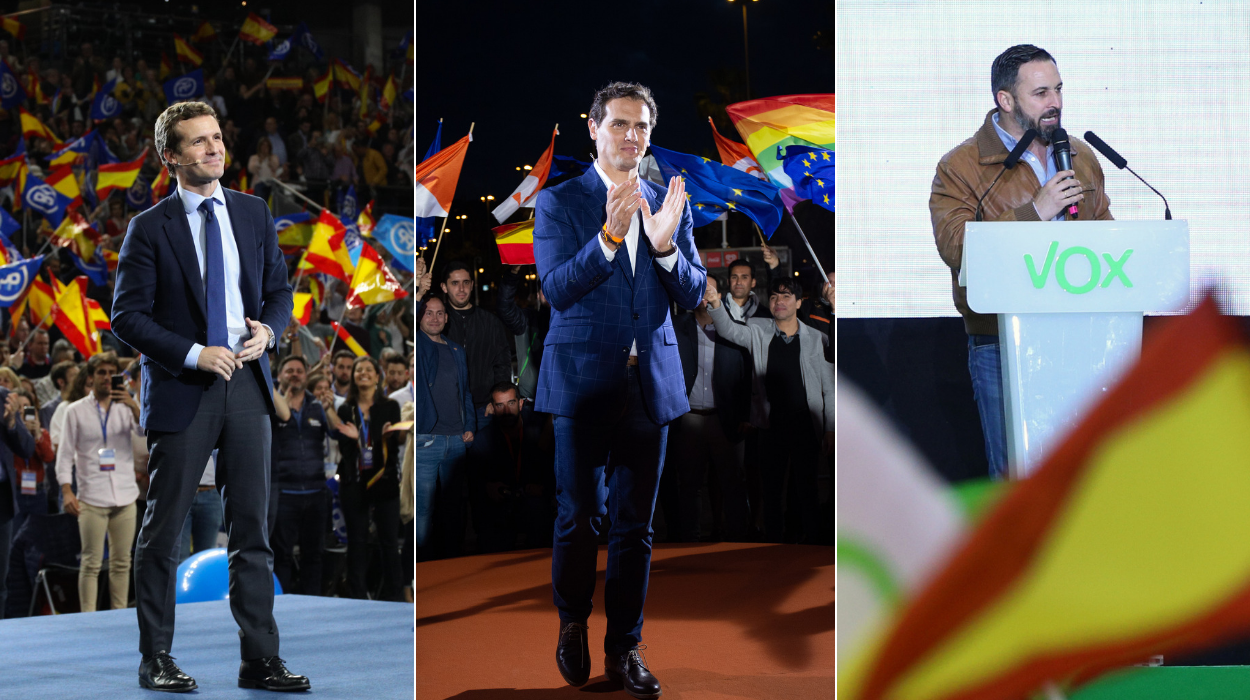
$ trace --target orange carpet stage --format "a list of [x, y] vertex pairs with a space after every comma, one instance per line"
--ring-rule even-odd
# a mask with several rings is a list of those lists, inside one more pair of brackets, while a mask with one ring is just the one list
[[[663, 685], [664, 700], [795, 699], [833, 698], [834, 692], [834, 551], [832, 547], [728, 543], [716, 544], [656, 545], [653, 555], [643, 634], [649, 667]], [[559, 626], [550, 584], [551, 549], [533, 550], [421, 563], [416, 566], [416, 697], [420, 699], [492, 700], [497, 699], [542, 700], [566, 698], [629, 697], [603, 676], [603, 580], [606, 567], [606, 546], [600, 546], [594, 610], [590, 620], [591, 679], [580, 689], [564, 684], [553, 659]]]

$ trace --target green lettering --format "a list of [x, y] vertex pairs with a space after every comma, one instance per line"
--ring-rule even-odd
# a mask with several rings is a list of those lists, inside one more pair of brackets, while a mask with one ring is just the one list
[[1101, 288], [1108, 288], [1114, 277], [1119, 277], [1123, 285], [1127, 288], [1132, 288], [1133, 284], [1124, 272], [1123, 266], [1134, 250], [1128, 248], [1118, 260], [1114, 259], [1109, 253], [1103, 253], [1102, 256], [1109, 266], [1109, 270], [1108, 274], [1101, 284]]
[[1056, 255], [1058, 248], [1058, 241], [1053, 241], [1050, 245], [1040, 275], [1037, 271], [1031, 254], [1025, 254], [1024, 259], [1033, 284], [1036, 289], [1042, 289], [1048, 276]]
[[[1091, 249], [1081, 246], [1076, 246], [1064, 250], [1057, 258], [1055, 273], [1056, 279], [1061, 288], [1072, 294], [1083, 294], [1092, 290], [1098, 285], [1101, 274], [1101, 270], [1097, 255]], [[1090, 276], [1087, 282], [1078, 287], [1071, 284], [1068, 280], [1066, 273], [1066, 262], [1074, 254], [1084, 255], [1090, 262]]]

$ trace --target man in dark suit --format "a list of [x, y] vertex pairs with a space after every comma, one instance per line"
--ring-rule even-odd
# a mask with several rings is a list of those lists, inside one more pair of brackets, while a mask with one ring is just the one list
[[639, 652], [652, 540], [651, 522], [662, 466], [669, 423], [689, 410], [669, 307], [695, 308], [707, 278], [694, 244], [691, 216], [681, 178], [672, 178], [669, 190], [638, 179], [638, 169], [655, 125], [656, 105], [647, 87], [615, 82], [596, 93], [588, 121], [590, 136], [597, 143], [598, 159], [585, 174], [539, 193], [533, 243], [537, 271], [552, 310], [534, 410], [553, 414], [558, 511], [553, 556], [553, 592], [561, 623], [556, 665], [567, 682], [580, 686], [590, 675], [587, 626], [595, 580], [598, 534], [605, 514], [611, 519], [605, 593], [605, 673], [635, 698], [656, 698], [662, 690]]
[[223, 188], [218, 181], [223, 172], [225, 149], [214, 109], [200, 102], [175, 103], [157, 118], [155, 148], [179, 186], [171, 196], [132, 220], [120, 252], [111, 321], [113, 332], [142, 355], [142, 426], [148, 430], [150, 487], [133, 563], [141, 650], [140, 686], [157, 690], [183, 692], [196, 688], [195, 681], [176, 666], [169, 654], [173, 639], [177, 542], [212, 449], [219, 449], [216, 482], [221, 493], [228, 536], [230, 608], [240, 628], [241, 657], [238, 686], [274, 690], [308, 689], [308, 679], [290, 674], [278, 657], [279, 637], [273, 614], [273, 559], [266, 528], [270, 483], [270, 417], [275, 415], [270, 369], [265, 350], [274, 346], [273, 328], [284, 328], [292, 312], [292, 294], [271, 215], [263, 200]]

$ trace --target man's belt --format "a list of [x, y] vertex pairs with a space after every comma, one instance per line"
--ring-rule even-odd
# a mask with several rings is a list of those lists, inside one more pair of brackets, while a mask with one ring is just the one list
[[627, 366], [631, 367], [635, 367], [639, 364], [638, 360], [638, 356], [634, 355], [630, 355], [627, 360]]

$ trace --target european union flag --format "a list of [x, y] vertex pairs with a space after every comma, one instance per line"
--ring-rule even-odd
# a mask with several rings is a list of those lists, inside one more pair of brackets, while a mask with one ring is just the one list
[[8, 265], [0, 268], [0, 307], [7, 308], [20, 299], [27, 288], [31, 280], [35, 279], [42, 264], [45, 256], [36, 256], [35, 258]]
[[115, 77], [97, 91], [92, 104], [91, 113], [91, 118], [95, 120], [110, 119], [120, 114], [122, 110], [122, 104], [114, 98], [112, 94], [119, 79]]
[[590, 163], [580, 161], [574, 158], [565, 156], [553, 155], [548, 176], [548, 181], [567, 175], [581, 175], [591, 167]]
[[65, 215], [66, 210], [70, 203], [71, 199], [44, 182], [41, 178], [32, 174], [26, 174], [26, 186], [22, 194], [23, 203], [44, 216], [54, 228], [59, 227]]
[[0, 107], [7, 109], [14, 109], [25, 103], [27, 95], [20, 82], [10, 69], [5, 61], [0, 60]]
[[808, 199], [832, 212], [835, 206], [834, 193], [835, 178], [834, 174], [835, 166], [834, 151], [813, 147], [801, 147], [793, 144], [785, 147], [778, 146], [778, 158], [783, 160], [783, 170], [791, 178], [795, 194], [802, 199]]
[[172, 78], [164, 83], [164, 91], [169, 104], [193, 99], [204, 94], [203, 69], [197, 69], [184, 75]]
[[736, 210], [746, 215], [758, 224], [766, 237], [771, 237], [781, 220], [783, 207], [778, 187], [746, 173], [706, 158], [671, 151], [651, 145], [650, 149], [666, 181], [675, 175], [684, 178], [687, 198], [691, 206], [695, 226], [702, 226], [716, 219], [720, 214], [729, 210]]
[[415, 268], [416, 240], [414, 226], [414, 220], [387, 213], [376, 224], [372, 235], [388, 249], [393, 257], [393, 265], [411, 274]]

